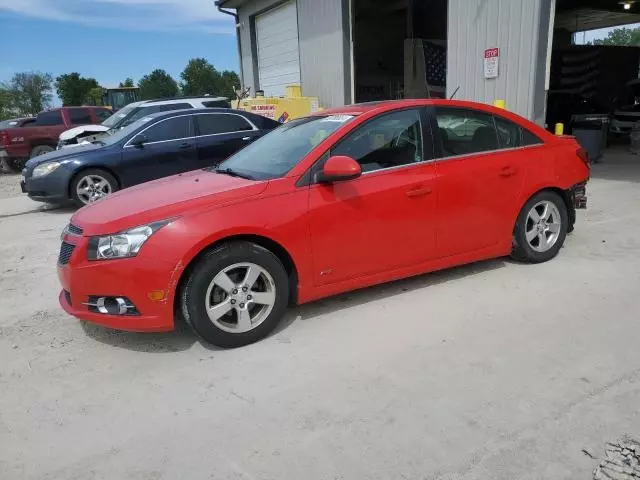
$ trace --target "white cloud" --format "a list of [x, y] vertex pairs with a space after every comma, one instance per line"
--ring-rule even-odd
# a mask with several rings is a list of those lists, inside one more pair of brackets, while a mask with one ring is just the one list
[[0, 0], [0, 11], [7, 11], [26, 16], [61, 21], [79, 23], [92, 26], [108, 26], [114, 28], [137, 30], [193, 30], [232, 34], [234, 30], [232, 17], [218, 12], [213, 0]]

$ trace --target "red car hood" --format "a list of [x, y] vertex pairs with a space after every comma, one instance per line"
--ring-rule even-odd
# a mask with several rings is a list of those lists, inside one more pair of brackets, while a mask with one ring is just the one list
[[140, 225], [181, 215], [185, 213], [227, 204], [262, 193], [268, 184], [266, 181], [258, 182], [202, 170], [187, 173], [161, 179], [146, 183], [123, 190], [93, 204], [83, 207], [72, 216], [71, 223], [84, 229], [84, 235], [97, 235], [117, 232]]

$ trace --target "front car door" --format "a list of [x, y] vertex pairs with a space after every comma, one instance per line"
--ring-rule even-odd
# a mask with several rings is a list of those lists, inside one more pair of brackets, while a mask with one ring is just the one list
[[203, 113], [196, 115], [197, 135], [197, 152], [199, 164], [203, 167], [216, 165], [260, 136], [261, 132], [242, 115], [233, 113], [215, 113]]
[[512, 122], [482, 111], [467, 108], [438, 106], [430, 109], [433, 126], [439, 140], [436, 144], [438, 159], [436, 163], [438, 176], [438, 214], [437, 249], [439, 257], [463, 254], [493, 247], [506, 239], [510, 239], [514, 224], [513, 211], [518, 200], [525, 176], [525, 163], [520, 161], [521, 151], [520, 127]]
[[[128, 186], [187, 171], [196, 168], [197, 153], [194, 132], [193, 115], [183, 114], [178, 116], [162, 119], [142, 129], [129, 140], [123, 148], [121, 168], [123, 183]], [[144, 144], [139, 146], [134, 145], [133, 142], [137, 135], [142, 135], [146, 138]]]
[[432, 157], [432, 137], [425, 111], [421, 109], [408, 109], [383, 114], [370, 120], [342, 139], [326, 153], [324, 159], [332, 155], [347, 155], [360, 163], [363, 174], [355, 180], [328, 184], [311, 184], [309, 200], [310, 236], [314, 266], [314, 278], [317, 285], [328, 284], [388, 271], [428, 260], [435, 256], [435, 238], [436, 178], [434, 165], [429, 161]]

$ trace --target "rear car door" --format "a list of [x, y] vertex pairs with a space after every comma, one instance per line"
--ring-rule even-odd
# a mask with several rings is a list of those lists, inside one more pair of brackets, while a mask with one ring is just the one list
[[501, 129], [496, 128], [497, 123], [492, 114], [473, 109], [454, 107], [435, 107], [430, 110], [432, 115], [432, 124], [439, 140], [436, 145], [439, 158], [437, 162], [438, 184], [438, 210], [437, 249], [439, 257], [462, 254], [492, 247], [510, 237], [514, 225], [513, 210], [519, 199], [525, 176], [526, 164], [522, 160], [520, 127], [507, 119], [498, 119]]
[[[197, 155], [194, 133], [193, 116], [185, 114], [160, 120], [152, 125], [142, 130], [125, 144], [122, 154], [121, 177], [125, 186], [129, 186], [183, 172], [196, 169]], [[139, 147], [132, 144], [137, 135], [144, 135], [146, 139], [145, 143]]]
[[430, 161], [433, 155], [431, 133], [424, 110], [409, 109], [382, 114], [359, 127], [337, 143], [325, 156], [346, 155], [359, 162], [363, 172], [360, 177], [351, 181], [311, 185], [309, 199], [310, 237], [313, 256], [315, 281], [317, 285], [334, 283], [393, 270], [429, 260], [435, 256], [436, 178], [435, 165]]
[[242, 115], [233, 113], [201, 113], [196, 115], [198, 161], [202, 167], [216, 165], [263, 134]]

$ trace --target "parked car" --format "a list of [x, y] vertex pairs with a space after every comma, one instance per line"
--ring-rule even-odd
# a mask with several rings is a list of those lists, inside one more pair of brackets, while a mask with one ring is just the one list
[[623, 136], [628, 136], [634, 127], [640, 119], [640, 103], [637, 102], [640, 98], [640, 79], [635, 79], [628, 82], [627, 84], [629, 95], [633, 100], [629, 105], [626, 105], [614, 111], [610, 129], [611, 133]]
[[72, 128], [61, 133], [58, 140], [58, 149], [74, 146], [100, 139], [108, 131], [123, 128], [141, 118], [155, 113], [192, 108], [231, 108], [228, 98], [205, 96], [203, 97], [185, 97], [169, 99], [149, 100], [131, 103], [115, 113], [98, 125], [84, 125]]
[[46, 111], [37, 115], [34, 122], [27, 119], [22, 125], [7, 126], [0, 129], [0, 158], [4, 157], [9, 163], [20, 167], [28, 159], [55, 150], [59, 134], [63, 131], [75, 125], [90, 123], [99, 123], [111, 115], [110, 110], [100, 107], [64, 107]]
[[173, 111], [153, 114], [142, 118], [95, 143], [56, 151], [28, 161], [23, 173], [22, 190], [35, 200], [51, 203], [64, 203], [72, 201], [79, 205], [88, 204], [120, 189], [162, 177], [217, 164], [238, 150], [280, 124], [264, 117], [244, 112], [212, 108]]
[[[167, 178], [122, 191], [75, 213], [63, 234], [57, 270], [62, 284], [60, 303], [67, 312], [83, 320], [119, 329], [138, 331], [166, 331], [174, 328], [174, 313], [178, 311], [202, 338], [221, 347], [236, 347], [259, 340], [273, 330], [290, 303], [302, 303], [362, 287], [461, 264], [508, 255], [529, 262], [546, 262], [558, 253], [576, 220], [576, 208], [586, 208], [585, 183], [591, 174], [588, 159], [573, 138], [555, 136], [515, 114], [483, 104], [445, 100], [410, 100], [347, 106], [286, 123], [215, 167]], [[478, 126], [464, 135], [449, 135], [446, 125], [454, 125], [453, 117], [472, 120]]]

